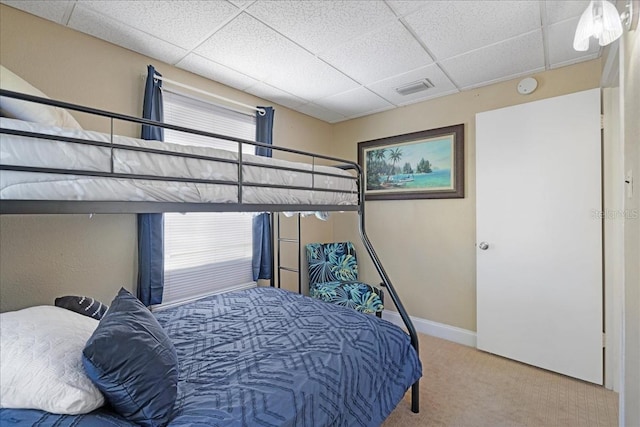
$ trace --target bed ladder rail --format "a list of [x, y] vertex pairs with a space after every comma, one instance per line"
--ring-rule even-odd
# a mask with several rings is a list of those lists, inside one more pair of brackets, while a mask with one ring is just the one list
[[[366, 233], [365, 226], [364, 197], [361, 191], [361, 202], [359, 231], [363, 242], [383, 282], [384, 287], [386, 288], [404, 323], [410, 336], [411, 343], [415, 350], [417, 355], [419, 355], [419, 346], [418, 337], [414, 326], [380, 261]], [[411, 411], [415, 413], [419, 413], [419, 378], [412, 386], [411, 397], [412, 395]]]
[[[297, 237], [282, 237], [281, 230], [281, 212], [275, 213], [277, 220], [276, 244], [277, 248], [277, 287], [281, 289], [281, 274], [283, 270], [290, 273], [296, 273], [298, 277], [298, 293], [302, 295], [302, 274], [301, 255], [302, 251], [301, 244], [301, 214], [297, 213], [295, 216], [297, 220]], [[296, 244], [297, 248], [297, 267], [293, 267], [283, 266], [282, 263], [281, 253], [282, 243], [289, 244]]]

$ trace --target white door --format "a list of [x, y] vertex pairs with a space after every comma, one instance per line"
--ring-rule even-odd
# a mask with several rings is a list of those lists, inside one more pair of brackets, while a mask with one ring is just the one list
[[586, 91], [477, 114], [476, 120], [477, 214], [477, 344], [479, 349], [594, 383], [602, 384], [603, 353], [602, 348], [602, 255], [600, 89]]

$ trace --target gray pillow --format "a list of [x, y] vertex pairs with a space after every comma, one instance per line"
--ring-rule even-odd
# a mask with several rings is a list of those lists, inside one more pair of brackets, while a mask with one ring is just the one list
[[67, 309], [75, 312], [95, 319], [100, 320], [109, 308], [108, 306], [92, 298], [84, 296], [64, 296], [55, 299], [55, 306]]

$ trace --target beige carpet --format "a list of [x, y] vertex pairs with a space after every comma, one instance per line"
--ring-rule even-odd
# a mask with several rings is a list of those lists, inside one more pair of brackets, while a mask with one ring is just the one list
[[520, 426], [543, 427], [552, 426], [565, 427], [614, 427], [618, 425], [618, 394], [599, 386], [577, 380], [447, 341], [425, 335], [419, 334], [423, 376], [420, 382], [420, 414], [410, 412], [410, 391], [406, 395], [384, 423], [382, 427], [397, 427], [452, 426], [469, 427], [483, 426], [490, 427], [516, 427]]

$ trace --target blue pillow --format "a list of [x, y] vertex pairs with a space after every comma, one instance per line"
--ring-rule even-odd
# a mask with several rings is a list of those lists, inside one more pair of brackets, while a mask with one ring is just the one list
[[55, 299], [54, 304], [55, 306], [67, 309], [75, 312], [95, 319], [100, 320], [105, 313], [110, 308], [99, 301], [89, 297], [83, 296], [64, 296]]
[[85, 371], [116, 412], [129, 420], [144, 426], [163, 426], [168, 422], [177, 396], [178, 365], [175, 347], [150, 311], [131, 293], [122, 288], [84, 347], [82, 360]]

